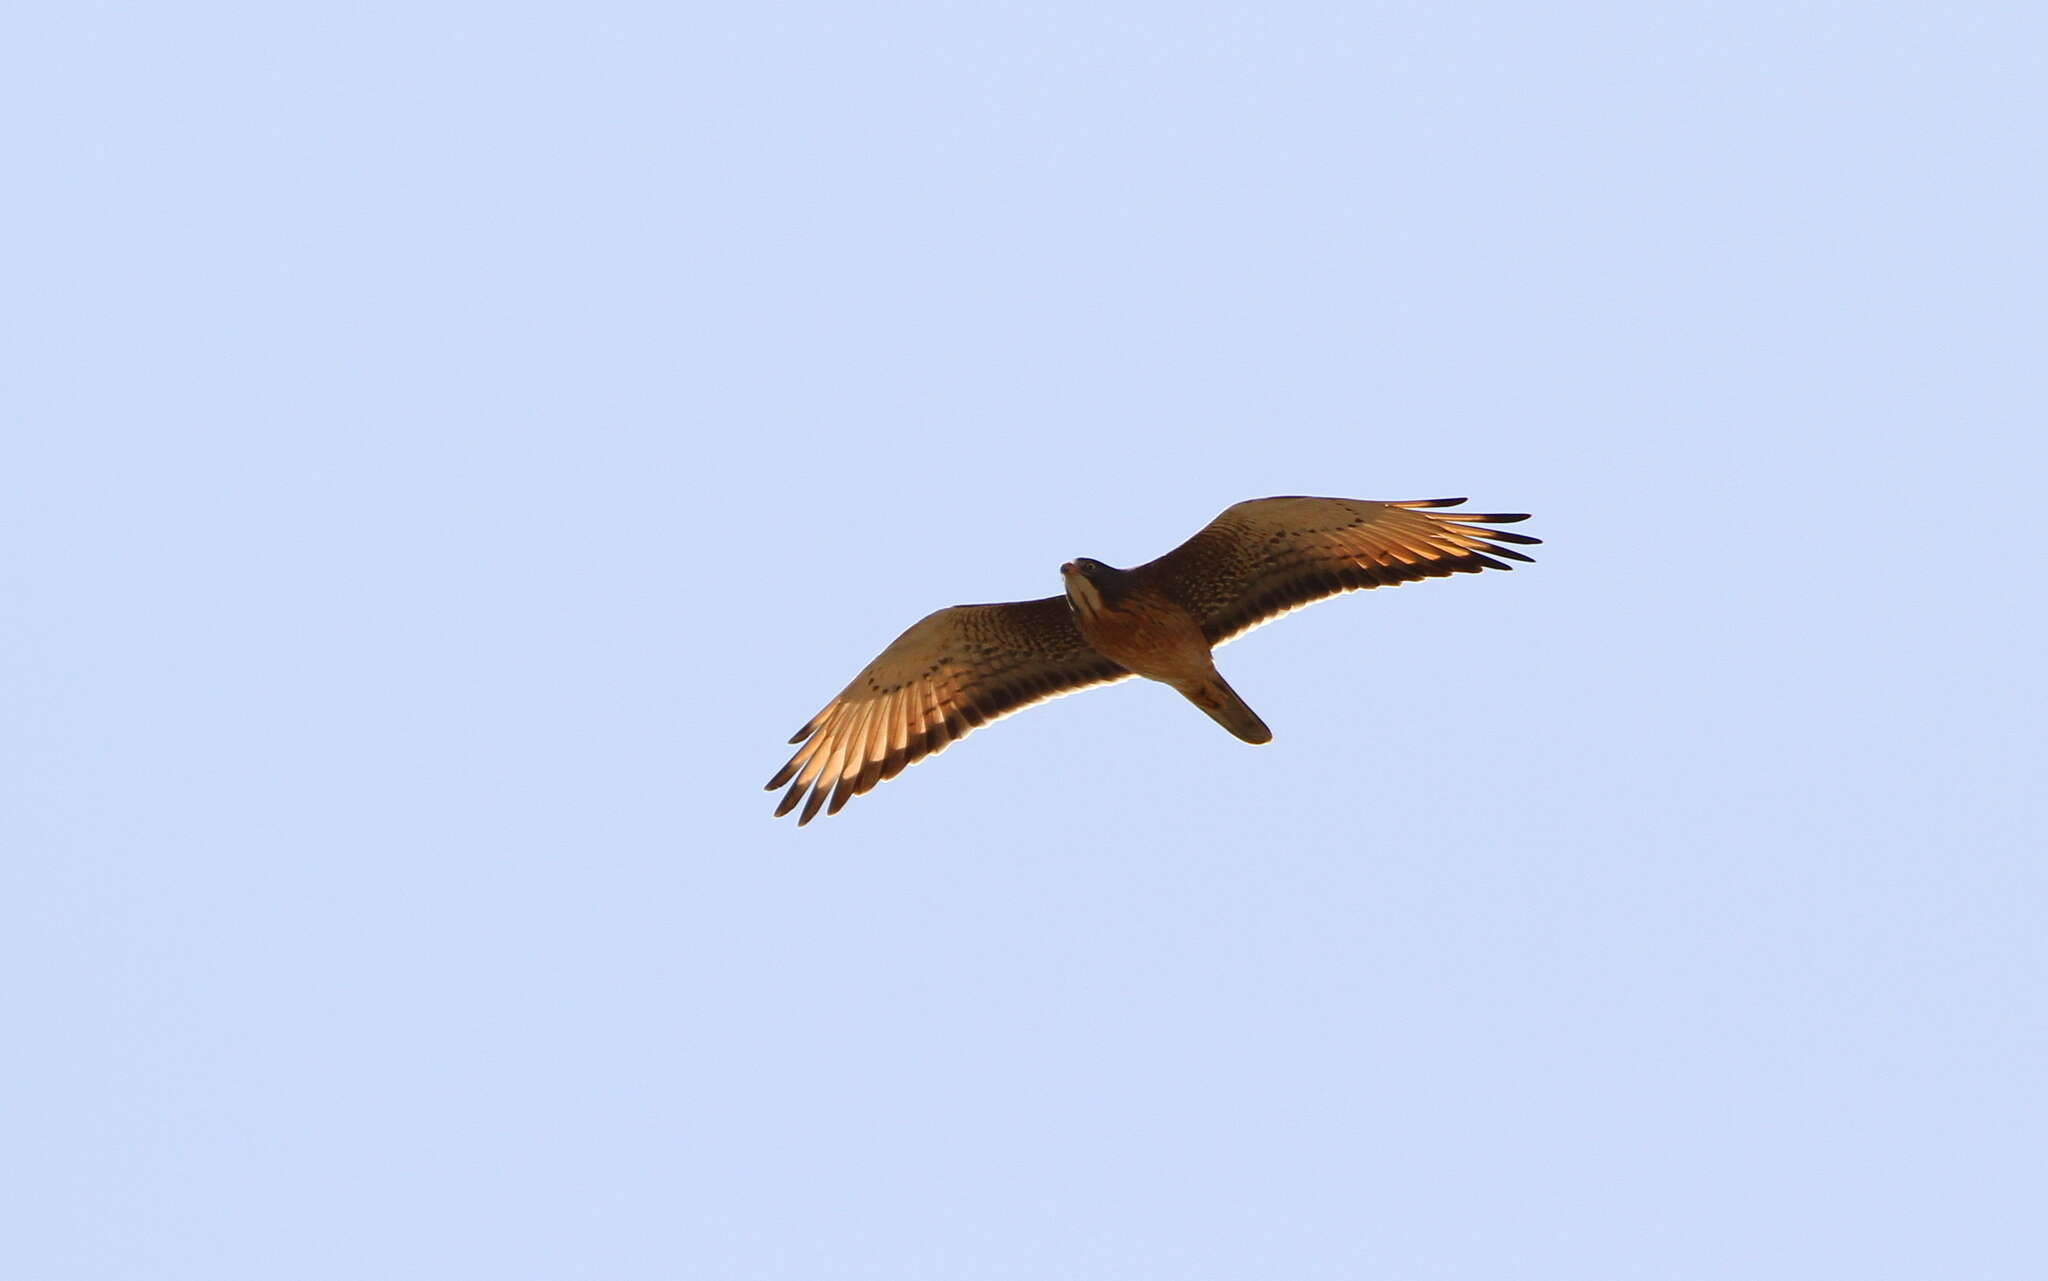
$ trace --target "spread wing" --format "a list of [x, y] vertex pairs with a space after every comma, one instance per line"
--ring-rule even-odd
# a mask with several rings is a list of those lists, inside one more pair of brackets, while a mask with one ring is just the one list
[[1026, 602], [960, 606], [940, 610], [907, 629], [790, 740], [803, 745], [766, 786], [770, 790], [791, 783], [774, 814], [784, 816], [809, 794], [798, 823], [808, 823], [830, 796], [829, 814], [838, 812], [846, 801], [994, 719], [1045, 699], [1131, 675], [1125, 668], [1093, 651], [1079, 634], [1064, 595]]
[[1536, 544], [1542, 540], [1490, 527], [1526, 519], [1526, 514], [1484, 514], [1435, 510], [1465, 502], [1463, 498], [1392, 502], [1306, 497], [1276, 497], [1241, 502], [1227, 509], [1186, 543], [1137, 570], [1194, 616], [1213, 646], [1313, 601], [1342, 592], [1485, 569], [1510, 569], [1500, 557], [1527, 562], [1532, 558], [1501, 544]]

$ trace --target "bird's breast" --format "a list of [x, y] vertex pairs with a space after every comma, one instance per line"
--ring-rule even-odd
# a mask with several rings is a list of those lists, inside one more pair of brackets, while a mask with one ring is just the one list
[[1193, 618], [1171, 601], [1155, 593], [1131, 593], [1113, 604], [1105, 603], [1091, 611], [1076, 610], [1076, 625], [1093, 649], [1139, 675], [1162, 680], [1173, 680], [1201, 674], [1210, 667], [1209, 646]]

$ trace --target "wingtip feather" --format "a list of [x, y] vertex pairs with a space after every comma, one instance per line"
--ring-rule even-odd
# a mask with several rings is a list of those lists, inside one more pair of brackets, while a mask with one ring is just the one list
[[807, 825], [815, 816], [828, 798], [827, 790], [821, 786], [814, 786], [805, 802], [803, 810], [798, 819], [798, 826]]
[[792, 785], [774, 811], [773, 817], [778, 819], [786, 815], [796, 806], [804, 791], [804, 784], [798, 783]]

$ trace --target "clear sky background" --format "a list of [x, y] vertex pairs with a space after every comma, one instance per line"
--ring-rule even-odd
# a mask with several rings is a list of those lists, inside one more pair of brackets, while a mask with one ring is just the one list
[[[2045, 21], [2037, 4], [70, 5], [12, 13], [0, 50], [7, 175], [0, 463], [0, 1274], [29, 1281], [431, 1278], [2037, 1278], [2048, 1274], [2048, 870], [2042, 850]], [[1247, 748], [1161, 687], [1127, 683], [1026, 711], [803, 830], [769, 818], [785, 738], [904, 626], [940, 605], [1050, 595], [1065, 558], [1142, 562], [1242, 497], [1471, 495], [1480, 510], [1530, 510], [1540, 564], [1329, 601], [1222, 650], [1221, 667], [1277, 735]]]

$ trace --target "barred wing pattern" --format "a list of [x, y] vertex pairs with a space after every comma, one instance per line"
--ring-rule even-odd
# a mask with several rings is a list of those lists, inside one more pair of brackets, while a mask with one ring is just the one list
[[828, 814], [836, 813], [847, 801], [994, 719], [1051, 697], [1130, 676], [1125, 668], [1093, 651], [1080, 636], [1064, 595], [1026, 602], [956, 606], [929, 615], [902, 634], [790, 740], [803, 745], [767, 785], [768, 790], [791, 784], [774, 813], [779, 818], [804, 802], [798, 825], [808, 823], [829, 800]]
[[1541, 539], [1489, 527], [1524, 520], [1526, 514], [1484, 514], [1436, 510], [1465, 502], [1462, 498], [1390, 502], [1307, 497], [1276, 497], [1241, 502], [1227, 509], [1188, 542], [1134, 571], [1192, 613], [1213, 646], [1313, 601], [1347, 591], [1511, 566], [1499, 558], [1530, 562], [1530, 557], [1501, 543], [1538, 544]]

